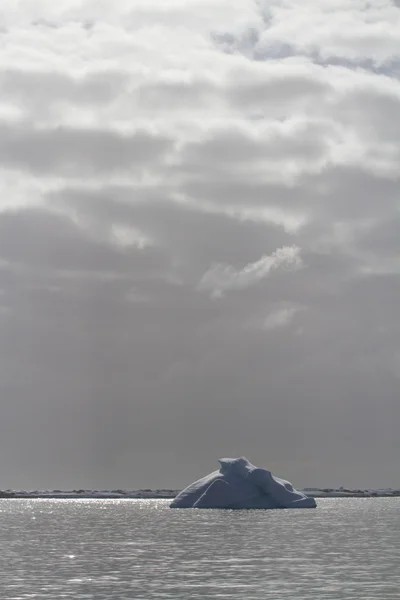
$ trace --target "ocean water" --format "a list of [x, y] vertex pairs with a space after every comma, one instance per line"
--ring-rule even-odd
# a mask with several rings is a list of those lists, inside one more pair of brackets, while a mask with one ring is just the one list
[[0, 600], [65, 599], [71, 600], [230, 599], [256, 600], [371, 599], [388, 600], [400, 598], [400, 499], [321, 499], [317, 510], [256, 511], [170, 510], [165, 500], [0, 500]]

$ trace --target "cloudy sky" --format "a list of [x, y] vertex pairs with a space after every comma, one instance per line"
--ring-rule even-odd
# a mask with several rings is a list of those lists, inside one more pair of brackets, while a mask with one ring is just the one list
[[400, 319], [400, 4], [399, 0], [83, 0], [2, 0], [0, 11], [0, 488], [89, 487], [179, 487], [214, 469], [217, 457], [242, 455], [299, 485], [400, 486]]

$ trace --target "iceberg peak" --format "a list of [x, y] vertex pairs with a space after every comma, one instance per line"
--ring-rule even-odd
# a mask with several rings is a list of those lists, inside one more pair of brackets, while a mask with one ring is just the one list
[[219, 459], [220, 469], [191, 484], [177, 495], [171, 504], [171, 508], [209, 508], [232, 509], [264, 509], [287, 508], [316, 508], [316, 503], [314, 499], [293, 488], [292, 483], [274, 476], [270, 471], [254, 466], [244, 457]]

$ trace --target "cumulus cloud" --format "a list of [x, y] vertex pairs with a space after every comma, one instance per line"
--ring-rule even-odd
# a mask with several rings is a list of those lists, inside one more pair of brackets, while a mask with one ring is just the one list
[[[141, 0], [105, 2], [65, 0], [3, 0], [0, 18], [0, 339], [2, 473], [11, 486], [181, 486], [195, 463], [202, 472], [216, 455], [239, 453], [284, 473], [297, 484], [390, 485], [398, 478], [398, 329], [399, 260], [400, 63], [398, 39], [400, 10], [399, 1], [235, 0]], [[207, 430], [207, 449], [200, 432]]]
[[357, 63], [364, 63], [370, 61], [374, 64], [381, 64], [392, 60], [399, 55], [395, 40], [400, 20], [399, 12], [394, 2], [390, 0], [381, 0], [371, 3], [366, 3], [361, 0], [357, 0], [349, 6], [345, 1], [328, 0], [322, 4], [315, 0], [300, 2], [295, 0], [287, 2], [262, 2], [265, 13], [273, 24], [260, 35], [259, 52], [267, 52], [271, 45], [283, 44], [291, 48], [293, 53], [299, 52], [316, 56], [328, 61], [342, 59]]

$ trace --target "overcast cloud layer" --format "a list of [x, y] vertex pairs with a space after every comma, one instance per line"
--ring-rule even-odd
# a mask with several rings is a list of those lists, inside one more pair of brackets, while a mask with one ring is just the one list
[[2, 0], [0, 12], [0, 402], [1, 487], [179, 487], [213, 469], [216, 457], [242, 455], [299, 485], [400, 486], [399, 450], [400, 298], [400, 2], [387, 0], [270, 0], [112, 0]]

